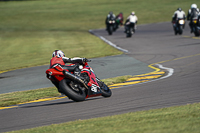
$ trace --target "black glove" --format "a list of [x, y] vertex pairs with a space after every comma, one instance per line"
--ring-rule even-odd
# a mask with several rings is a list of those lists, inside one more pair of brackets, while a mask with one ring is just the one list
[[83, 62], [89, 62], [92, 61], [86, 58], [83, 58]]

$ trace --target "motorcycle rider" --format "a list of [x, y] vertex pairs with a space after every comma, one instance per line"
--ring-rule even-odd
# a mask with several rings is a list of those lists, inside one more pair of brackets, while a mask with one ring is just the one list
[[[65, 63], [71, 63], [76, 64], [74, 63], [86, 64], [84, 63], [88, 61], [88, 59], [87, 58], [83, 58], [77, 57], [71, 58], [65, 57], [64, 51], [63, 53], [61, 50], [55, 50], [52, 55], [52, 59], [50, 60], [50, 64], [49, 68], [52, 68], [58, 65], [64, 69], [66, 69], [66, 67], [67, 67], [68, 71], [70, 66], [65, 65], [67, 64]], [[70, 71], [74, 71], [75, 75], [80, 77], [81, 79], [80, 74], [78, 71], [80, 70], [77, 70], [78, 68], [72, 66], [70, 69], [71, 69]], [[59, 90], [59, 84], [58, 86], [57, 82], [52, 81], [53, 84], [57, 87], [59, 92], [62, 94], [62, 92], [63, 91]], [[77, 71], [77, 75], [76, 73]]]
[[105, 22], [106, 26], [106, 30], [108, 30], [109, 22], [109, 20], [115, 20], [116, 18], [115, 13], [114, 15], [112, 11], [110, 11], [106, 18]]
[[[177, 9], [174, 13], [172, 17], [172, 22], [174, 25], [174, 29], [175, 31], [175, 26], [177, 22], [181, 19], [185, 20], [186, 18], [185, 12], [180, 8], [177, 8]], [[184, 30], [185, 24], [184, 22], [183, 28]]]
[[69, 63], [74, 63], [72, 64], [79, 63], [83, 63], [89, 60], [85, 58], [76, 57], [72, 58], [65, 57], [64, 51], [63, 53], [61, 50], [55, 50], [52, 55], [52, 59], [50, 61], [50, 68], [51, 68], [55, 65], [59, 65], [64, 68], [66, 65], [64, 64]]
[[191, 21], [189, 23], [189, 24], [191, 31], [191, 33], [194, 32], [192, 26], [193, 28], [193, 20], [198, 18], [199, 10], [200, 9], [198, 9], [196, 4], [192, 4], [191, 7], [192, 8], [188, 10], [187, 20]]
[[137, 16], [136, 16], [134, 11], [130, 12], [132, 13], [127, 17], [125, 24], [125, 31], [124, 32], [126, 33], [128, 26], [132, 24], [134, 28], [133, 29], [134, 31], [132, 32], [135, 32], [136, 26], [138, 20]]
[[116, 20], [118, 20], [121, 26], [122, 24], [123, 26], [123, 21], [124, 17], [123, 19], [123, 13], [121, 12], [116, 16]]

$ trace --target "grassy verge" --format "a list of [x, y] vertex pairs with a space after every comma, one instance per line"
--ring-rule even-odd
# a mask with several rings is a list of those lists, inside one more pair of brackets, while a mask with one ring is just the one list
[[48, 88], [44, 88], [32, 90], [24, 91], [15, 92], [0, 94], [0, 107], [3, 107], [13, 105], [17, 105], [17, 104], [31, 101], [43, 98], [45, 98], [59, 96], [60, 94], [55, 87], [50, 87]]
[[[102, 41], [88, 33], [89, 29], [103, 28], [105, 27], [104, 23], [105, 17], [111, 9], [116, 14], [123, 11], [125, 17], [127, 17], [130, 12], [134, 10], [139, 18], [139, 24], [170, 21], [173, 13], [180, 6], [186, 13], [192, 3], [199, 3], [199, 0], [194, 0], [190, 1], [186, 0], [149, 0], [145, 1], [131, 0], [95, 0], [55, 0], [57, 1], [51, 0], [40, 0], [36, 1], [20, 1], [0, 2], [0, 56], [0, 71], [15, 68], [25, 67], [45, 64], [49, 62], [53, 50], [58, 49], [62, 49], [69, 57], [78, 56], [90, 58], [118, 54], [122, 53], [109, 46]], [[97, 118], [89, 120], [81, 120], [62, 124], [36, 128], [27, 130], [17, 131], [15, 132], [67, 132], [94, 132], [98, 133], [102, 132], [117, 133], [121, 132], [126, 133], [135, 132], [139, 133], [150, 132], [163, 132], [161, 133], [176, 132], [185, 133], [192, 132], [199, 132], [200, 114], [199, 115], [200, 104], [193, 104], [184, 106], [174, 107], [155, 110], [145, 111], [101, 118]], [[50, 88], [50, 92], [55, 89], [55, 96], [58, 94], [55, 88]], [[7, 101], [13, 98], [6, 95]], [[21, 99], [20, 96], [13, 100]], [[31, 94], [34, 92], [26, 92]], [[24, 93], [23, 96], [28, 95]]]
[[73, 133], [125, 133], [198, 133], [200, 130], [199, 122], [200, 124], [200, 102], [195, 104], [190, 104], [183, 106], [178, 106], [167, 108], [157, 109], [145, 111], [135, 112], [118, 115], [92, 119], [86, 120], [80, 120], [59, 124], [54, 124], [47, 126], [40, 127], [24, 130], [14, 131], [9, 133], [36, 133], [34, 132], [41, 133], [62, 133], [66, 132]]
[[[50, 88], [45, 88], [32, 90], [24, 91], [14, 92], [10, 93], [0, 94], [0, 107], [3, 107], [12, 105], [16, 105], [22, 103], [31, 101], [44, 98], [55, 97], [60, 95], [60, 93], [58, 92], [56, 87], [48, 87]], [[104, 82], [108, 85], [112, 85], [111, 84], [124, 82], [126, 80], [132, 76], [121, 76], [119, 77], [112, 78], [101, 80]]]
[[179, 6], [186, 12], [190, 7], [191, 3], [198, 3], [198, 0], [187, 1], [189, 0], [149, 0], [145, 1], [131, 0], [110, 0], [112, 1], [104, 0], [55, 0], [38, 0], [36, 1], [18, 1], [0, 2], [0, 62], [0, 71], [9, 69], [33, 66], [46, 64], [48, 63], [52, 53], [55, 49], [60, 49], [64, 51], [68, 57], [80, 56], [89, 58], [96, 57], [102, 57], [104, 56], [122, 54], [119, 51], [109, 46], [96, 37], [89, 34], [88, 29], [106, 28], [104, 23], [107, 13], [111, 10], [116, 14], [123, 12], [125, 19], [134, 9], [139, 19], [138, 24], [170, 21], [173, 13]]

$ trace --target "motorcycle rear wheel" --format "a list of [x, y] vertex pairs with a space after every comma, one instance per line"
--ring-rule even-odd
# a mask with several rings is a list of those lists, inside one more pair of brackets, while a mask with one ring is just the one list
[[86, 95], [85, 91], [78, 86], [74, 86], [76, 85], [73, 81], [66, 79], [64, 79], [60, 81], [59, 85], [59, 89], [61, 89], [63, 93], [67, 96], [68, 96], [69, 99], [73, 99], [72, 100], [77, 102], [84, 101], [86, 97]]

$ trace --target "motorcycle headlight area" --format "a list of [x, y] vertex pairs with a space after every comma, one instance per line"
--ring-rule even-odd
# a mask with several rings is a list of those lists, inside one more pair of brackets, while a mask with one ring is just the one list
[[184, 24], [186, 22], [183, 20], [179, 20], [179, 24]]
[[115, 21], [110, 20], [109, 23], [115, 23]]

